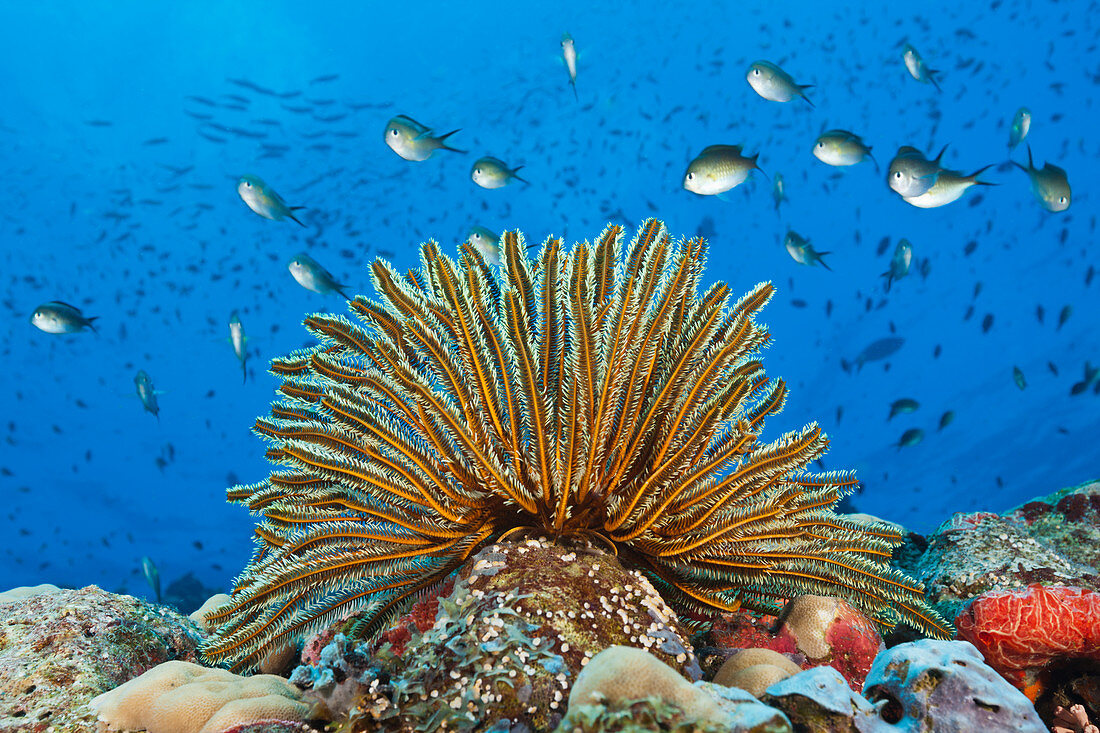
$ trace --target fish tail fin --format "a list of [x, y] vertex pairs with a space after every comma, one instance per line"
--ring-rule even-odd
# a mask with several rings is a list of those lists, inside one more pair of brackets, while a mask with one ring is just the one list
[[517, 180], [529, 185], [531, 183], [518, 175], [517, 172], [526, 166], [521, 165], [514, 168], [510, 171], [511, 176]]
[[822, 265], [826, 270], [831, 271], [831, 269], [828, 265], [822, 258], [826, 255], [832, 254], [828, 251], [823, 252], [816, 252], [816, 261]]
[[816, 107], [804, 92], [805, 89], [811, 88], [815, 85], [799, 85], [799, 94], [804, 100], [812, 109]]
[[288, 207], [287, 216], [301, 226], [306, 228], [306, 225], [292, 212], [306, 208], [302, 206], [296, 206], [294, 207]]
[[998, 184], [986, 181], [981, 181], [977, 180], [977, 177], [992, 166], [992, 163], [977, 170], [966, 178], [972, 179], [975, 185], [996, 185]]
[[572, 88], [573, 89], [576, 101], [579, 101], [579, 95], [577, 91], [575, 80], [570, 79], [570, 83]]
[[927, 75], [928, 79], [936, 89], [937, 91], [942, 92], [937, 79], [938, 70], [927, 69]]
[[767, 173], [758, 165], [758, 159], [760, 154], [758, 153], [750, 158], [753, 164], [753, 167], [761, 173], [767, 180], [771, 180]]
[[98, 332], [93, 323], [93, 322], [99, 318], [98, 316], [94, 316], [85, 319], [85, 325], [98, 335]]
[[443, 142], [450, 136], [460, 131], [462, 128], [458, 128], [435, 138], [441, 143], [440, 147], [443, 149], [464, 154], [468, 152], [467, 150], [458, 149]]
[[884, 292], [889, 293], [892, 283], [893, 277], [891, 272], [887, 271], [887, 272], [880, 274], [887, 279], [884, 287]]
[[871, 151], [872, 149], [869, 145], [867, 148], [867, 155], [872, 161], [874, 165], [876, 173], [882, 172], [876, 158], [873, 155]]
[[1026, 170], [1033, 169], [1034, 167], [1031, 147], [1028, 143], [1028, 169], [1024, 169]]

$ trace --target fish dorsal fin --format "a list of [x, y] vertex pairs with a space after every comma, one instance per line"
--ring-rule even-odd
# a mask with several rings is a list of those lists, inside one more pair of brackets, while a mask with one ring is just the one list
[[427, 126], [426, 126], [412, 118], [407, 115], [400, 114], [395, 117], [400, 118], [413, 126], [425, 132], [431, 131]]
[[916, 154], [921, 155], [920, 151], [911, 146], [901, 146], [898, 151], [897, 155], [909, 155]]
[[59, 305], [70, 309], [75, 311], [80, 312], [80, 309], [68, 303], [58, 300], [53, 300], [47, 304]]
[[703, 150], [701, 154], [731, 152], [741, 156], [742, 153], [742, 146], [738, 145], [733, 145], [717, 144], [708, 146]]

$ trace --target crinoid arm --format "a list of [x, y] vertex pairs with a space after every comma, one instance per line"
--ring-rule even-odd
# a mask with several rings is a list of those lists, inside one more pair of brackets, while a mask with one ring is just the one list
[[356, 629], [370, 635], [423, 594], [435, 588], [480, 548], [518, 530], [605, 547], [647, 575], [672, 603], [695, 612], [747, 608], [777, 614], [787, 600], [803, 593], [842, 596], [886, 628], [903, 621], [929, 634], [947, 638], [953, 630], [925, 601], [920, 585], [889, 567], [890, 551], [901, 539], [889, 524], [838, 516], [832, 509], [857, 483], [851, 472], [807, 473], [806, 467], [826, 451], [828, 439], [816, 424], [764, 443], [759, 440], [767, 417], [782, 409], [787, 386], [766, 376], [759, 356], [771, 336], [754, 318], [774, 293], [770, 283], [760, 283], [734, 303], [726, 284], [702, 285], [707, 244], [700, 238], [672, 241], [661, 221], [650, 219], [625, 243], [622, 227], [610, 225], [593, 241], [568, 246], [548, 238], [531, 260], [521, 234], [505, 232], [500, 266], [492, 266], [468, 243], [453, 260], [432, 241], [422, 246], [420, 269], [401, 274], [381, 260], [371, 267], [379, 301], [359, 296], [350, 302], [351, 316], [310, 314], [304, 324], [320, 344], [273, 361], [271, 372], [283, 380], [280, 398], [255, 426], [277, 468], [263, 483], [229, 489], [229, 498], [263, 517], [255, 532], [255, 552], [227, 604], [209, 617], [217, 629], [202, 649], [206, 659], [246, 669], [277, 648], [357, 613]]

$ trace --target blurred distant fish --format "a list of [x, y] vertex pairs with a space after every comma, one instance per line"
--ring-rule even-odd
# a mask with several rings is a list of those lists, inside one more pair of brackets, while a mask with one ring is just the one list
[[954, 420], [955, 414], [951, 409], [943, 413], [939, 421], [937, 431], [942, 431], [946, 427]]
[[576, 86], [577, 68], [577, 54], [572, 37], [567, 33], [563, 34], [561, 43], [563, 59], [566, 65], [571, 85], [573, 89], [576, 99], [579, 100]]
[[787, 200], [785, 192], [785, 184], [784, 179], [781, 173], [776, 173], [773, 182], [772, 195], [776, 212], [778, 213], [781, 203]]
[[924, 434], [923, 430], [919, 428], [911, 428], [904, 432], [896, 445], [899, 450], [903, 447], [909, 447], [917, 445], [923, 440]]
[[1068, 320], [1072, 313], [1072, 305], [1067, 304], [1060, 311], [1056, 330], [1060, 329]]
[[831, 270], [822, 258], [831, 252], [819, 252], [814, 249], [808, 239], [789, 229], [784, 239], [784, 246], [791, 257], [799, 264], [808, 265], [819, 264], [827, 270]]
[[1026, 168], [1018, 163], [1012, 162], [1027, 174], [1030, 180], [1032, 193], [1044, 208], [1052, 212], [1062, 212], [1069, 208], [1071, 201], [1071, 190], [1065, 170], [1048, 162], [1040, 170], [1034, 167], [1031, 149], [1029, 145], [1028, 150], [1028, 164]]
[[747, 81], [757, 94], [766, 100], [780, 102], [787, 102], [797, 97], [801, 97], [812, 107], [814, 106], [803, 91], [813, 85], [798, 85], [791, 76], [776, 65], [768, 61], [759, 60], [750, 65], [746, 74]]
[[159, 406], [157, 400], [157, 394], [150, 377], [144, 370], [139, 370], [134, 378], [137, 394], [143, 404], [145, 411], [149, 412], [155, 416], [159, 422]]
[[996, 185], [989, 182], [978, 180], [978, 176], [992, 166], [986, 165], [969, 175], [963, 175], [959, 172], [946, 169], [941, 169], [934, 185], [923, 193], [917, 196], [903, 196], [903, 200], [912, 205], [921, 208], [935, 208], [949, 204], [961, 198], [968, 189], [976, 185]]
[[888, 270], [881, 275], [886, 278], [885, 291], [889, 292], [892, 282], [901, 278], [908, 274], [912, 260], [912, 247], [908, 240], [903, 238], [897, 244]]
[[142, 569], [142, 574], [152, 590], [154, 591], [156, 602], [161, 604], [161, 587], [159, 573], [152, 560], [148, 557], [143, 557], [141, 561]]
[[247, 174], [239, 179], [237, 190], [240, 197], [252, 211], [261, 216], [271, 220], [279, 221], [289, 218], [304, 227], [305, 225], [294, 215], [294, 211], [305, 208], [301, 206], [288, 206], [279, 194], [272, 189], [258, 176]]
[[230, 341], [235, 355], [241, 363], [243, 379], [242, 383], [247, 382], [247, 371], [246, 364], [247, 358], [246, 339], [238, 310], [233, 310], [229, 320]]
[[911, 413], [919, 408], [919, 404], [916, 400], [908, 398], [903, 398], [894, 401], [891, 405], [888, 417], [888, 421], [899, 414], [906, 414]]
[[1026, 389], [1027, 385], [1026, 380], [1022, 371], [1018, 366], [1013, 366], [1013, 378], [1015, 383], [1020, 390]]
[[339, 79], [339, 74], [334, 73], [330, 73], [316, 77], [310, 80], [309, 85], [331, 82]]
[[347, 300], [351, 300], [343, 291], [346, 286], [338, 283], [332, 275], [309, 255], [303, 252], [298, 254], [289, 261], [288, 268], [295, 280], [303, 287], [316, 293], [324, 295], [333, 292], [337, 292]]
[[60, 301], [50, 301], [37, 307], [30, 318], [30, 323], [44, 332], [52, 334], [66, 334], [79, 332], [86, 328], [96, 331], [93, 322], [98, 316], [85, 317], [79, 308]]
[[432, 129], [405, 115], [397, 115], [389, 120], [386, 126], [384, 137], [386, 144], [403, 159], [410, 161], [423, 161], [428, 159], [434, 151], [441, 149], [461, 153], [468, 152], [450, 146], [446, 143], [446, 139], [461, 130], [456, 129], [441, 135], [434, 135]]
[[743, 156], [741, 145], [711, 145], [706, 148], [694, 159], [690, 162], [683, 178], [683, 187], [687, 190], [700, 195], [717, 195], [728, 191], [744, 182], [752, 170], [760, 170], [757, 162], [759, 153], [750, 157]]
[[1030, 129], [1031, 119], [1031, 111], [1026, 107], [1020, 107], [1015, 114], [1010, 127], [1008, 147], [1010, 151], [1014, 149], [1022, 142], [1026, 139]]
[[476, 160], [471, 169], [471, 178], [478, 186], [488, 189], [495, 189], [503, 187], [515, 180], [525, 183], [530, 183], [516, 174], [525, 166], [518, 166], [510, 169], [505, 162], [492, 156], [486, 156]]
[[[855, 364], [858, 370], [867, 362], [882, 360], [896, 353], [904, 343], [904, 339], [900, 337], [887, 337], [876, 340], [864, 348], [855, 358]], [[851, 364], [842, 358], [841, 365], [845, 372], [850, 372]]]
[[500, 261], [500, 250], [499, 246], [500, 238], [497, 234], [483, 226], [475, 225], [470, 230], [466, 240], [476, 249], [489, 264], [499, 267]]
[[841, 167], [855, 165], [870, 157], [878, 171], [878, 165], [871, 152], [871, 147], [866, 145], [859, 136], [846, 130], [834, 129], [822, 133], [817, 139], [813, 149], [814, 156], [823, 162], [831, 166]]
[[903, 197], [918, 196], [928, 191], [936, 183], [941, 169], [940, 162], [947, 148], [946, 144], [934, 160], [929, 160], [918, 150], [910, 146], [901, 146], [889, 166], [887, 182], [891, 189]]
[[1100, 384], [1100, 367], [1092, 367], [1090, 363], [1086, 361], [1084, 367], [1084, 377], [1082, 381], [1073, 384], [1070, 391], [1070, 396], [1076, 396], [1086, 391], [1092, 383], [1096, 383]]
[[928, 68], [918, 51], [910, 44], [906, 43], [903, 50], [902, 55], [905, 65], [911, 76], [919, 82], [926, 83], [930, 83], [939, 91], [941, 91], [936, 75], [938, 71]]

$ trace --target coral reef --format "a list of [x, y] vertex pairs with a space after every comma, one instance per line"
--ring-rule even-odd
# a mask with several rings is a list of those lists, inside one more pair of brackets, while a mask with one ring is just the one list
[[0, 627], [0, 733], [34, 733], [90, 730], [96, 719], [86, 705], [95, 696], [171, 659], [195, 660], [200, 634], [187, 619], [168, 609], [155, 606], [129, 596], [110, 594], [92, 585], [75, 591], [40, 587], [45, 592], [9, 591], [0, 605], [3, 623]]
[[711, 681], [715, 684], [742, 689], [757, 697], [773, 684], [801, 672], [801, 667], [786, 656], [770, 649], [752, 648], [739, 651], [726, 661]]
[[431, 242], [421, 248], [422, 267], [403, 276], [380, 259], [372, 267], [380, 304], [358, 296], [349, 305], [359, 324], [335, 315], [311, 314], [304, 323], [321, 344], [272, 362], [284, 396], [254, 428], [272, 444], [266, 455], [282, 468], [258, 484], [230, 489], [229, 498], [265, 516], [256, 533], [256, 550], [230, 601], [207, 616], [217, 629], [202, 648], [206, 660], [251, 668], [275, 646], [290, 645], [356, 612], [363, 614], [362, 632], [370, 636], [483, 547], [520, 528], [533, 528], [549, 537], [590, 539], [615, 549], [624, 564], [644, 572], [669, 602], [686, 611], [751, 609], [777, 615], [786, 600], [809, 593], [842, 597], [885, 629], [902, 621], [926, 633], [948, 638], [954, 629], [925, 602], [922, 586], [887, 565], [900, 536], [893, 524], [838, 515], [831, 509], [859, 483], [850, 471], [811, 474], [806, 467], [826, 451], [828, 440], [816, 423], [763, 444], [758, 439], [765, 419], [781, 409], [787, 393], [783, 380], [768, 380], [755, 356], [771, 337], [753, 318], [774, 293], [771, 284], [760, 284], [731, 306], [729, 287], [719, 283], [701, 292], [706, 245], [702, 238], [673, 242], [661, 222], [650, 219], [624, 247], [622, 226], [610, 226], [594, 241], [567, 247], [549, 238], [531, 262], [518, 232], [504, 232], [501, 267], [492, 269], [473, 245], [463, 244], [457, 264]]
[[112, 731], [144, 730], [150, 733], [221, 733], [238, 727], [261, 724], [267, 721], [302, 722], [309, 717], [311, 707], [302, 701], [300, 691], [285, 679], [274, 675], [238, 676], [224, 670], [205, 668], [189, 662], [168, 661], [111, 690], [101, 694], [91, 701], [90, 706], [103, 726]]
[[840, 673], [828, 666], [819, 666], [802, 672], [770, 686], [760, 698], [764, 703], [782, 710], [790, 720], [797, 731], [809, 731], [813, 733], [885, 733], [898, 730], [880, 717], [879, 710], [859, 694], [853, 691]]

